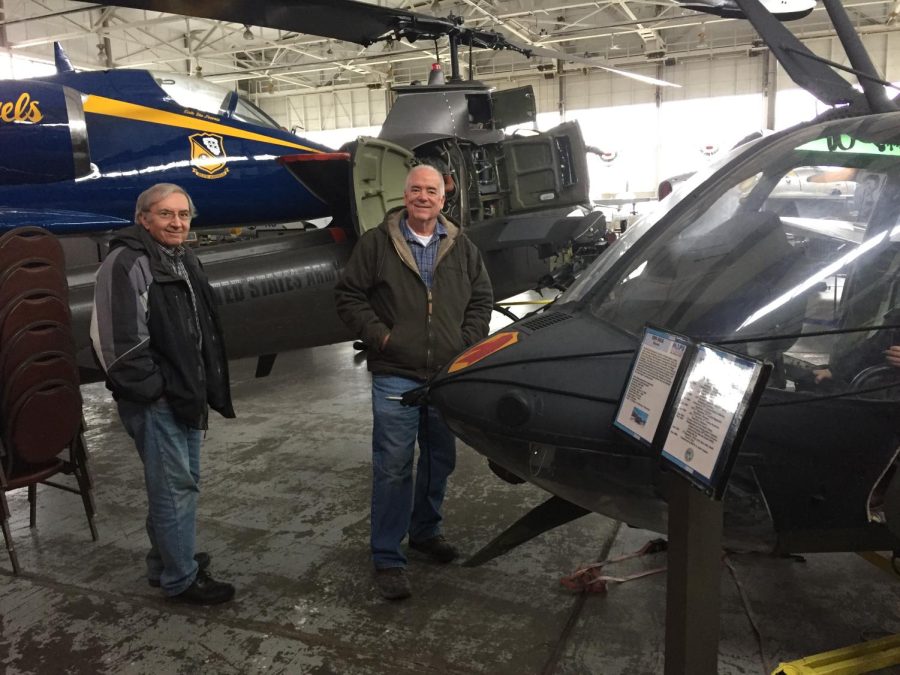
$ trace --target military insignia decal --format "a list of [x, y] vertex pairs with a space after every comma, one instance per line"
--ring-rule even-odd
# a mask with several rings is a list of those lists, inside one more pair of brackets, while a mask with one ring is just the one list
[[229, 171], [226, 165], [227, 157], [225, 151], [223, 137], [217, 134], [205, 133], [197, 133], [189, 137], [191, 152], [192, 172], [199, 177], [207, 179], [214, 179], [224, 177]]
[[489, 337], [473, 346], [455, 359], [448, 369], [448, 373], [456, 372], [465, 368], [497, 352], [504, 348], [514, 344], [518, 341], [519, 333], [514, 331], [507, 331], [498, 333]]

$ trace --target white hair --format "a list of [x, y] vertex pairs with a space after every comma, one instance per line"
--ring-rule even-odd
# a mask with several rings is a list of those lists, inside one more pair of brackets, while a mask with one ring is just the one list
[[444, 195], [445, 191], [443, 174], [435, 167], [429, 164], [419, 164], [410, 169], [406, 179], [405, 190], [408, 191], [411, 183], [413, 174], [418, 171], [426, 170], [434, 173], [440, 180], [440, 185], [439, 194]]
[[139, 224], [139, 214], [149, 211], [152, 205], [176, 193], [184, 195], [187, 199], [192, 217], [196, 216], [196, 210], [190, 197], [184, 189], [177, 185], [172, 183], [159, 183], [152, 186], [140, 194], [136, 202], [135, 215], [135, 223]]

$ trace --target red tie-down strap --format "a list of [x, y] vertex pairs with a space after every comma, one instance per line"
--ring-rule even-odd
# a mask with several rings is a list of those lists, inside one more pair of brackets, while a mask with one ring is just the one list
[[640, 578], [658, 574], [666, 570], [666, 566], [659, 567], [625, 576], [611, 576], [603, 574], [604, 568], [608, 565], [647, 555], [667, 551], [668, 542], [664, 539], [655, 539], [646, 543], [642, 548], [635, 552], [600, 562], [587, 565], [578, 569], [570, 575], [561, 578], [561, 584], [571, 591], [587, 593], [605, 593], [611, 583], [619, 584]]

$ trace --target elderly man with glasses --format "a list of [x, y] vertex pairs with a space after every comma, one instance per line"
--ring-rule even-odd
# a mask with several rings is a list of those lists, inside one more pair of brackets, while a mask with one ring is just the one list
[[97, 273], [91, 331], [94, 349], [118, 406], [119, 415], [143, 462], [148, 504], [146, 526], [151, 546], [146, 558], [148, 582], [178, 601], [208, 605], [231, 601], [235, 587], [213, 579], [208, 572], [209, 554], [195, 552], [196, 514], [200, 473], [199, 457], [202, 432], [207, 429], [209, 407], [228, 418], [234, 417], [224, 345], [212, 290], [195, 254], [184, 245], [195, 209], [187, 193], [175, 184], [157, 184], [141, 194], [136, 202], [135, 225], [118, 232], [110, 242], [110, 251]]

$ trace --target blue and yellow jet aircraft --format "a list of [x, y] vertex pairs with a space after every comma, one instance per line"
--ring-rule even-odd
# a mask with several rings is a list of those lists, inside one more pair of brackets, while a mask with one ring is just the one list
[[169, 74], [160, 76], [141, 70], [74, 72], [57, 46], [57, 74], [45, 78], [0, 81], [0, 231], [24, 224], [42, 226], [59, 235], [110, 230], [132, 222], [135, 194], [162, 180], [186, 185], [198, 205], [197, 227], [293, 221], [327, 215], [329, 207], [274, 160], [283, 155], [318, 154], [328, 150], [279, 127], [267, 114], [237, 94], [198, 79]]

